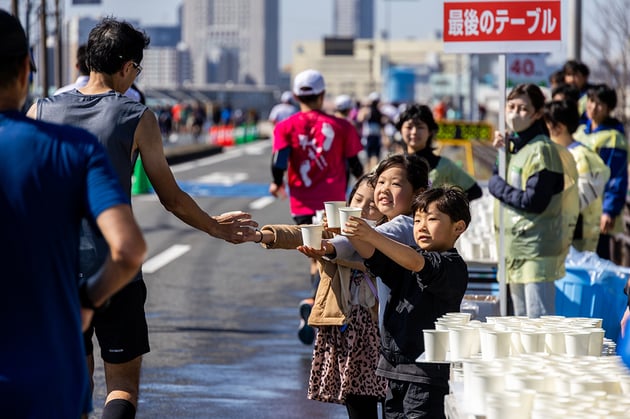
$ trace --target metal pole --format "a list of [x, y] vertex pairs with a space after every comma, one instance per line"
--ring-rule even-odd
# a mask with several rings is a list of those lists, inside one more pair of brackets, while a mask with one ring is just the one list
[[39, 71], [41, 75], [42, 91], [42, 96], [47, 97], [49, 92], [48, 73], [48, 65], [47, 42], [47, 34], [46, 11], [46, 0], [41, 0], [40, 9], [40, 44], [41, 50], [40, 55], [41, 55]]
[[62, 79], [63, 79], [62, 40], [61, 14], [60, 11], [59, 0], [55, 0], [55, 19], [56, 37], [55, 60], [55, 65], [56, 69], [55, 76], [55, 82], [57, 89], [63, 85]]
[[381, 91], [387, 85], [389, 80], [390, 64], [390, 52], [391, 30], [391, 1], [386, 1], [386, 32], [387, 36], [385, 40], [385, 67], [383, 73], [381, 77]]
[[[503, 317], [507, 315], [507, 299], [506, 266], [505, 235], [504, 209], [503, 205], [499, 203], [498, 224], [499, 222], [498, 253], [498, 267], [497, 278], [499, 282], [500, 313]], [[506, 94], [506, 58], [505, 54], [500, 54], [498, 58], [498, 68], [499, 76], [498, 80], [499, 94], [499, 111], [498, 130], [505, 134], [505, 116]], [[507, 164], [507, 151], [508, 143], [506, 140], [505, 148], [499, 150], [499, 174], [506, 180]]]
[[568, 27], [567, 58], [581, 61], [582, 27], [581, 23], [582, 19], [582, 0], [569, 0], [568, 5], [568, 14], [569, 18]]
[[17, 17], [19, 18], [19, 4], [18, 0], [12, 0], [11, 5], [12, 14]]
[[26, 36], [29, 46], [31, 45], [30, 42], [30, 17], [32, 9], [32, 7], [31, 0], [26, 0], [26, 9], [25, 26], [25, 30]]
[[469, 94], [469, 117], [471, 121], [478, 121], [479, 117], [477, 95], [477, 84], [479, 69], [479, 54], [469, 54], [470, 66]]
[[[454, 119], [463, 119], [463, 106], [462, 83], [462, 54], [457, 54], [455, 58], [456, 58], [456, 71], [457, 73], [455, 83], [455, 92], [456, 97], [453, 97], [454, 106], [456, 106], [460, 116], [459, 118], [457, 117]], [[457, 116], [457, 112], [455, 112], [455, 116]]]

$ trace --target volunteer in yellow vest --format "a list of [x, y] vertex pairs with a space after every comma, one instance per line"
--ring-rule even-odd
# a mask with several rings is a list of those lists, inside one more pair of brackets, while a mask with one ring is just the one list
[[610, 170], [603, 161], [598, 154], [579, 142], [574, 140], [572, 135], [579, 125], [579, 117], [577, 107], [573, 101], [552, 101], [545, 105], [543, 117], [549, 131], [552, 141], [567, 148], [573, 156], [576, 162], [578, 174], [579, 209], [580, 213], [573, 237], [572, 245], [579, 251], [596, 251], [599, 237], [600, 223], [602, 212], [602, 198], [605, 186], [610, 176]]
[[600, 222], [600, 234], [597, 251], [599, 256], [606, 259], [610, 259], [610, 247], [612, 236], [623, 231], [623, 223], [621, 219], [621, 214], [625, 204], [628, 186], [628, 144], [625, 136], [623, 124], [618, 120], [610, 116], [617, 103], [616, 91], [604, 84], [600, 84], [592, 87], [588, 92], [587, 111], [588, 120], [586, 124], [581, 125], [573, 137], [596, 152], [610, 169], [610, 178], [606, 184], [603, 197], [603, 211]]
[[438, 126], [434, 119], [432, 110], [427, 105], [413, 104], [402, 112], [395, 126], [401, 134], [405, 147], [405, 154], [415, 154], [425, 159], [430, 166], [429, 178], [432, 186], [455, 185], [465, 191], [469, 202], [482, 196], [482, 191], [475, 179], [450, 159], [434, 154], [433, 139], [438, 131]]
[[[489, 191], [497, 199], [495, 207], [495, 221], [500, 204], [504, 208], [506, 267], [506, 280], [509, 285], [515, 315], [525, 315], [534, 318], [555, 313], [555, 280], [565, 276], [564, 262], [569, 249], [578, 215], [577, 171], [574, 159], [566, 149], [552, 142], [548, 136], [542, 117], [545, 98], [539, 87], [533, 84], [523, 84], [515, 87], [507, 97], [506, 118], [510, 133], [507, 137], [509, 146], [507, 175], [505, 180], [495, 172], [488, 182]], [[496, 147], [503, 147], [506, 138], [497, 131], [494, 143]]]

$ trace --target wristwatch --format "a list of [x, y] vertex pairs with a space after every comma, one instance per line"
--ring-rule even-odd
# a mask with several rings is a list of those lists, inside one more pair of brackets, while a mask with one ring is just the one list
[[90, 309], [97, 313], [102, 312], [107, 309], [110, 303], [110, 299], [108, 299], [100, 306], [96, 307], [90, 299], [87, 292], [87, 280], [83, 280], [79, 285], [79, 295], [80, 303], [82, 308]]

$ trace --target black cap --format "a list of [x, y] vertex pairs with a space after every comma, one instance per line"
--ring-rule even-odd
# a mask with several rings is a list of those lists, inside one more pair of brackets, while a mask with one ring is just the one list
[[19, 20], [14, 16], [3, 10], [0, 10], [0, 59], [12, 57], [18, 57], [26, 55], [30, 56], [31, 71], [35, 72], [36, 68], [34, 64], [24, 30]]

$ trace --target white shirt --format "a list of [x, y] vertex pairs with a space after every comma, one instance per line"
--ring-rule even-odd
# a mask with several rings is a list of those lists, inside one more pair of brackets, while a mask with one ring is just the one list
[[56, 90], [53, 94], [53, 96], [58, 95], [62, 93], [70, 91], [74, 89], [79, 89], [87, 85], [87, 84], [89, 80], [89, 76], [87, 75], [82, 75], [77, 78], [75, 82], [64, 86]]
[[274, 106], [270, 111], [269, 120], [275, 123], [277, 123], [287, 118], [297, 112], [297, 108], [291, 104], [285, 103], [281, 103]]
[[[56, 90], [53, 94], [53, 96], [59, 95], [59, 94], [70, 91], [74, 89], [79, 89], [86, 86], [89, 80], [89, 76], [83, 75], [77, 78], [74, 83], [69, 84], [62, 87]], [[140, 102], [141, 98], [140, 94], [134, 89], [130, 87], [125, 93], [124, 95], [133, 99]]]

